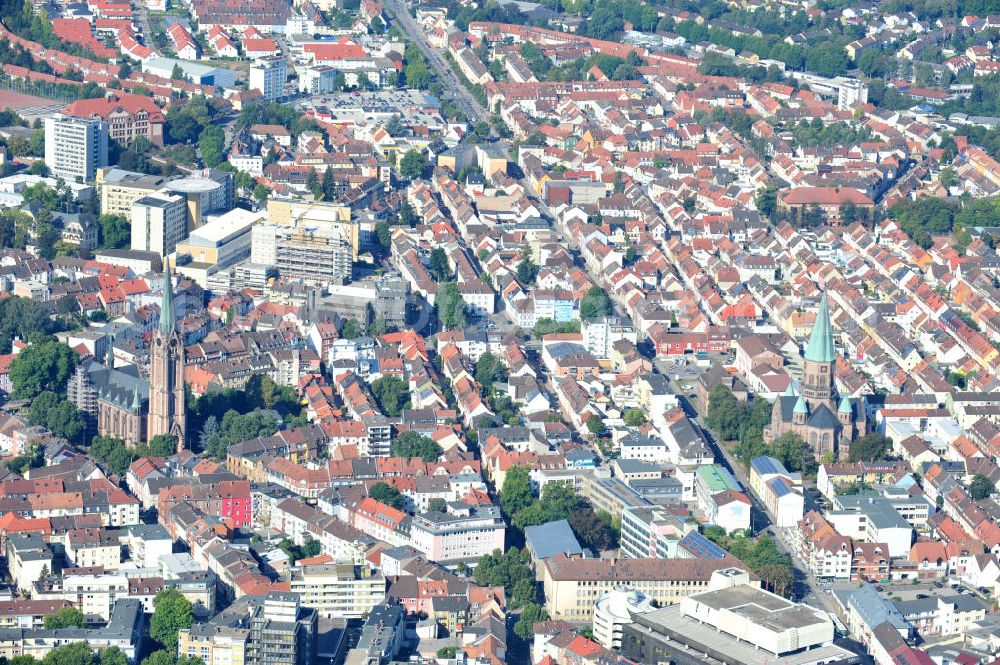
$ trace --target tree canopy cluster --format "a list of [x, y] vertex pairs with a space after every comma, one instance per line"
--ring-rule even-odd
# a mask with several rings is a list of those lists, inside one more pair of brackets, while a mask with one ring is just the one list
[[282, 423], [269, 412], [256, 409], [248, 413], [242, 414], [234, 410], [227, 411], [220, 422], [214, 415], [209, 416], [202, 427], [199, 439], [200, 448], [207, 455], [219, 460], [225, 460], [229, 446], [253, 438], [273, 435], [279, 428]]
[[415, 458], [420, 458], [428, 462], [436, 462], [443, 451], [440, 445], [430, 438], [413, 431], [407, 431], [396, 437], [391, 443], [391, 454], [396, 457]]
[[402, 510], [405, 506], [405, 499], [397, 489], [384, 482], [379, 482], [372, 485], [368, 491], [368, 496], [376, 500], [399, 510]]
[[408, 408], [410, 399], [408, 384], [398, 376], [386, 374], [380, 377], [370, 384], [371, 393], [383, 414], [390, 417], [395, 418], [400, 416], [404, 408]]
[[190, 628], [194, 621], [192, 604], [185, 596], [175, 589], [169, 589], [158, 592], [153, 601], [154, 610], [149, 627], [150, 637], [167, 649], [176, 649], [178, 633], [181, 629]]
[[792, 432], [788, 432], [776, 438], [770, 444], [764, 443], [763, 430], [771, 421], [772, 407], [765, 399], [758, 398], [749, 403], [738, 400], [726, 386], [720, 384], [710, 391], [704, 423], [722, 439], [728, 441], [738, 441], [733, 452], [745, 467], [756, 456], [769, 455], [781, 461], [790, 472], [801, 472], [807, 476], [814, 475], [819, 466], [810, 448], [800, 436]]
[[704, 535], [740, 560], [749, 567], [752, 572], [759, 576], [765, 588], [779, 595], [790, 597], [794, 591], [794, 570], [790, 557], [780, 551], [774, 539], [766, 534], [754, 539], [741, 535], [735, 536], [727, 535], [720, 526], [708, 526], [703, 529]]
[[916, 243], [925, 248], [929, 248], [933, 242], [933, 235], [952, 233], [959, 245], [966, 245], [969, 240], [968, 229], [977, 226], [1000, 226], [1000, 200], [983, 198], [968, 200], [939, 199], [932, 197], [925, 197], [909, 202], [900, 203], [889, 208], [889, 214]]
[[530, 557], [526, 551], [516, 548], [510, 548], [504, 552], [496, 550], [480, 559], [473, 573], [474, 580], [478, 585], [503, 587], [506, 591], [512, 607], [517, 609], [535, 601], [537, 593], [534, 573], [530, 565]]
[[302, 546], [297, 545], [287, 538], [283, 538], [278, 544], [278, 548], [282, 550], [289, 558], [290, 562], [293, 564], [301, 559], [317, 556], [321, 553], [321, 543], [313, 539], [307, 539]]

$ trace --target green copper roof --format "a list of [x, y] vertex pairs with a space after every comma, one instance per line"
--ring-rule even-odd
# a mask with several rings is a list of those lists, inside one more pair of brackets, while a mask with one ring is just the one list
[[135, 411], [139, 411], [141, 407], [141, 400], [139, 396], [138, 388], [135, 388], [133, 392], [133, 400], [131, 406], [131, 410]]
[[835, 362], [835, 351], [827, 297], [825, 292], [821, 299], [819, 309], [806, 350], [805, 359], [814, 362]]
[[783, 394], [783, 396], [795, 397], [797, 394], [795, 390], [794, 385], [791, 381], [786, 390]]
[[799, 414], [807, 414], [808, 410], [807, 406], [802, 396], [799, 396], [792, 413]]
[[844, 396], [841, 401], [839, 405], [838, 412], [843, 413], [853, 413], [853, 409], [850, 401], [848, 397]]
[[169, 265], [165, 257], [164, 259], [164, 273], [163, 294], [160, 314], [159, 329], [161, 333], [168, 336], [173, 333], [175, 325], [175, 317], [173, 301], [172, 284]]

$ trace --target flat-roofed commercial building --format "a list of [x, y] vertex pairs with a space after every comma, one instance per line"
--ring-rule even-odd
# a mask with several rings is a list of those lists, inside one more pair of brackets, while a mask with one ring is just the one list
[[190, 232], [189, 236], [177, 245], [174, 262], [178, 272], [194, 279], [204, 286], [207, 282], [207, 277], [217, 271], [226, 269], [250, 257], [252, 245], [252, 227], [266, 219], [265, 212], [253, 212], [239, 208], [236, 208], [211, 220]]
[[133, 205], [136, 201], [161, 189], [167, 184], [168, 178], [124, 170], [116, 168], [103, 168], [98, 170], [96, 177], [96, 183], [100, 192], [101, 214], [108, 214], [129, 216]]
[[845, 665], [861, 662], [857, 655], [834, 644], [834, 625], [828, 613], [802, 604], [795, 603], [751, 585], [739, 584], [730, 587], [690, 595], [673, 606], [633, 616], [631, 622], [623, 627], [621, 652], [624, 657], [639, 662], [672, 662], [683, 665], [707, 662], [706, 658], [731, 665], [756, 665], [768, 661], [790, 665]]
[[600, 597], [623, 584], [643, 592], [662, 606], [678, 603], [683, 598], [695, 593], [742, 583], [755, 584], [741, 562], [730, 554], [720, 558], [702, 559], [570, 559], [561, 554], [542, 561], [541, 574], [546, 600], [546, 608], [552, 618], [575, 622], [591, 622], [595, 604]]

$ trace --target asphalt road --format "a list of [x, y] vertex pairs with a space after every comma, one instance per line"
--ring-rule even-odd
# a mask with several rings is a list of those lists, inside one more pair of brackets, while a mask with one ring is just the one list
[[384, 6], [393, 17], [397, 25], [417, 47], [444, 86], [443, 99], [449, 99], [455, 102], [472, 123], [489, 120], [489, 114], [464, 86], [455, 73], [439, 52], [430, 46], [425, 35], [410, 13], [406, 3], [401, 0], [386, 0]]

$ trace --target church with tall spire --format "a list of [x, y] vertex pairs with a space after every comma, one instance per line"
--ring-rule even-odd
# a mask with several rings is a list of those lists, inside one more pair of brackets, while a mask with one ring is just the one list
[[827, 297], [824, 292], [805, 352], [801, 379], [797, 391], [793, 383], [784, 394], [776, 399], [773, 406], [771, 423], [764, 431], [764, 439], [768, 443], [789, 431], [801, 435], [818, 459], [830, 453], [836, 458], [846, 459], [851, 442], [868, 433], [864, 399], [839, 395], [835, 383], [836, 353]]
[[185, 350], [182, 334], [177, 330], [173, 296], [173, 288], [169, 263], [164, 259], [164, 282], [159, 324], [153, 334], [150, 355], [149, 388], [149, 407], [147, 433], [149, 438], [165, 434], [174, 436], [177, 441], [178, 451], [184, 448], [186, 431], [184, 380]]

